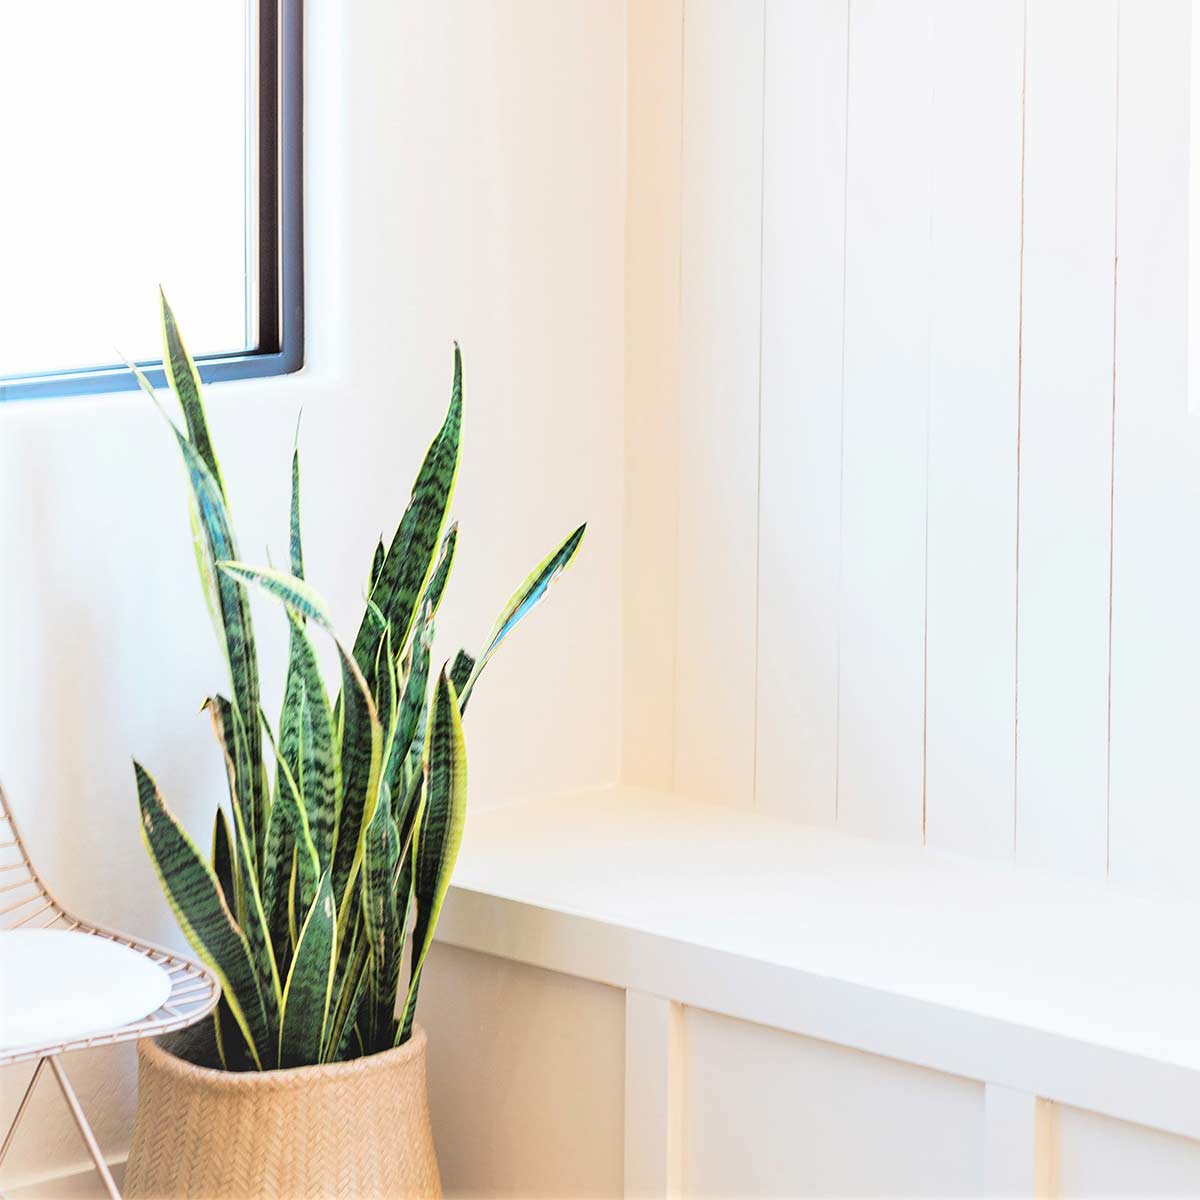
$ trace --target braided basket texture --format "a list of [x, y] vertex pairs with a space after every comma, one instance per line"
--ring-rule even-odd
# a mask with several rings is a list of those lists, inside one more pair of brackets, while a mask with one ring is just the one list
[[289, 1200], [294, 1197], [367, 1198], [421, 1198], [441, 1196], [440, 1181], [430, 1127], [425, 1077], [426, 1036], [419, 1027], [403, 1047], [343, 1063], [264, 1072], [223, 1072], [187, 1062], [187, 1035], [139, 1041], [139, 1095], [124, 1192], [130, 1198], [190, 1197]]

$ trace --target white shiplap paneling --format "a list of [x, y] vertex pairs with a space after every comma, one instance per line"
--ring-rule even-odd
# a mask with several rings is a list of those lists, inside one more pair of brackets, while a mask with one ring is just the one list
[[839, 690], [838, 822], [847, 831], [915, 841], [922, 837], [924, 638], [925, 601], [926, 419], [929, 389], [929, 340], [933, 4], [926, 0], [895, 4], [868, 1], [850, 6], [846, 245], [845, 360], [842, 483], [841, 630]]
[[1200, 569], [1200, 417], [1187, 414], [1187, 264], [1182, 249], [1187, 239], [1189, 3], [1185, 0], [1157, 0], [1152, 4], [1123, 7], [1121, 17], [1118, 155], [1115, 458], [1109, 855], [1112, 877], [1131, 883], [1196, 891], [1196, 856], [1200, 847]]
[[831, 827], [836, 820], [838, 593], [839, 584], [846, 114], [847, 0], [768, 0], [766, 11], [764, 150], [762, 351], [757, 786], [759, 806], [776, 813]]
[[1178, 399], [1184, 368], [1189, 5], [1180, 0], [1118, 5], [1116, 0], [855, 1], [771, 0], [765, 6], [688, 0], [683, 17], [679, 551], [674, 786], [701, 799], [757, 803], [778, 815], [988, 856], [1009, 855], [1056, 870], [1190, 889], [1200, 818], [1190, 800], [1200, 782], [1200, 752], [1192, 749], [1200, 708], [1200, 567], [1188, 549], [1200, 524], [1200, 433]]
[[763, 11], [760, 0], [687, 0], [684, 12], [680, 418], [675, 784], [691, 797], [732, 804], [753, 802], [759, 389]]
[[1018, 714], [1016, 848], [1020, 860], [1054, 869], [1097, 876], [1105, 872], [1111, 448], [1113, 391], [1112, 365], [1118, 6], [1115, 0], [1039, 0], [1028, 5], [1024, 193], [1024, 260], [1018, 586]]
[[938, 0], [935, 13], [933, 141], [935, 150], [932, 214], [928, 514], [926, 837], [931, 846], [1003, 857], [1012, 853], [1014, 777], [1017, 435], [1020, 303], [1021, 133], [1024, 9], [1023, 0], [986, 0], [966, 6], [958, 0]]

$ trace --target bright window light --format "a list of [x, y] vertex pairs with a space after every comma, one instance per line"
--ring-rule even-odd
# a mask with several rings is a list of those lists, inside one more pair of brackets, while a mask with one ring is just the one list
[[[260, 41], [284, 26], [273, 11], [265, 28], [256, 0], [52, 0], [0, 0], [0, 269], [0, 398], [17, 394], [23, 378], [110, 369], [124, 358], [158, 361], [157, 288], [161, 283], [179, 317], [193, 355], [233, 357], [281, 350], [270, 324], [282, 312], [281, 287], [270, 287], [270, 269], [281, 273], [285, 252], [270, 244], [274, 212], [282, 208], [280, 176], [268, 158], [265, 196], [260, 141], [286, 126], [287, 117], [276, 110], [287, 89], [267, 93], [268, 125], [262, 124]], [[272, 44], [267, 66], [283, 75], [281, 51]], [[66, 391], [90, 390], [78, 381]]]

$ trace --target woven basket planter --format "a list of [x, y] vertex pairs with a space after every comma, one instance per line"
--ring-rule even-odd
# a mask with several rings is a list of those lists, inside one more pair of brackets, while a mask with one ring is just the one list
[[441, 1190], [428, 1113], [425, 1070], [426, 1038], [420, 1027], [403, 1047], [348, 1062], [265, 1072], [226, 1072], [197, 1066], [183, 1057], [189, 1047], [185, 1035], [139, 1042], [139, 1096], [124, 1188], [128, 1198], [225, 1197], [247, 1200], [301, 1197], [396, 1198], [439, 1197]]

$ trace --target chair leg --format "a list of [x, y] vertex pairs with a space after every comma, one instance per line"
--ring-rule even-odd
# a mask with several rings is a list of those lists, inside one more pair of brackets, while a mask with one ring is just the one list
[[14, 1139], [15, 1134], [45, 1063], [48, 1059], [42, 1058], [37, 1060], [34, 1070], [0, 1148], [0, 1164], [2, 1164]]
[[121, 1200], [120, 1194], [104, 1159], [89, 1123], [72, 1086], [57, 1056], [49, 1056], [48, 1060], [69, 1107], [78, 1129], [111, 1200]]

